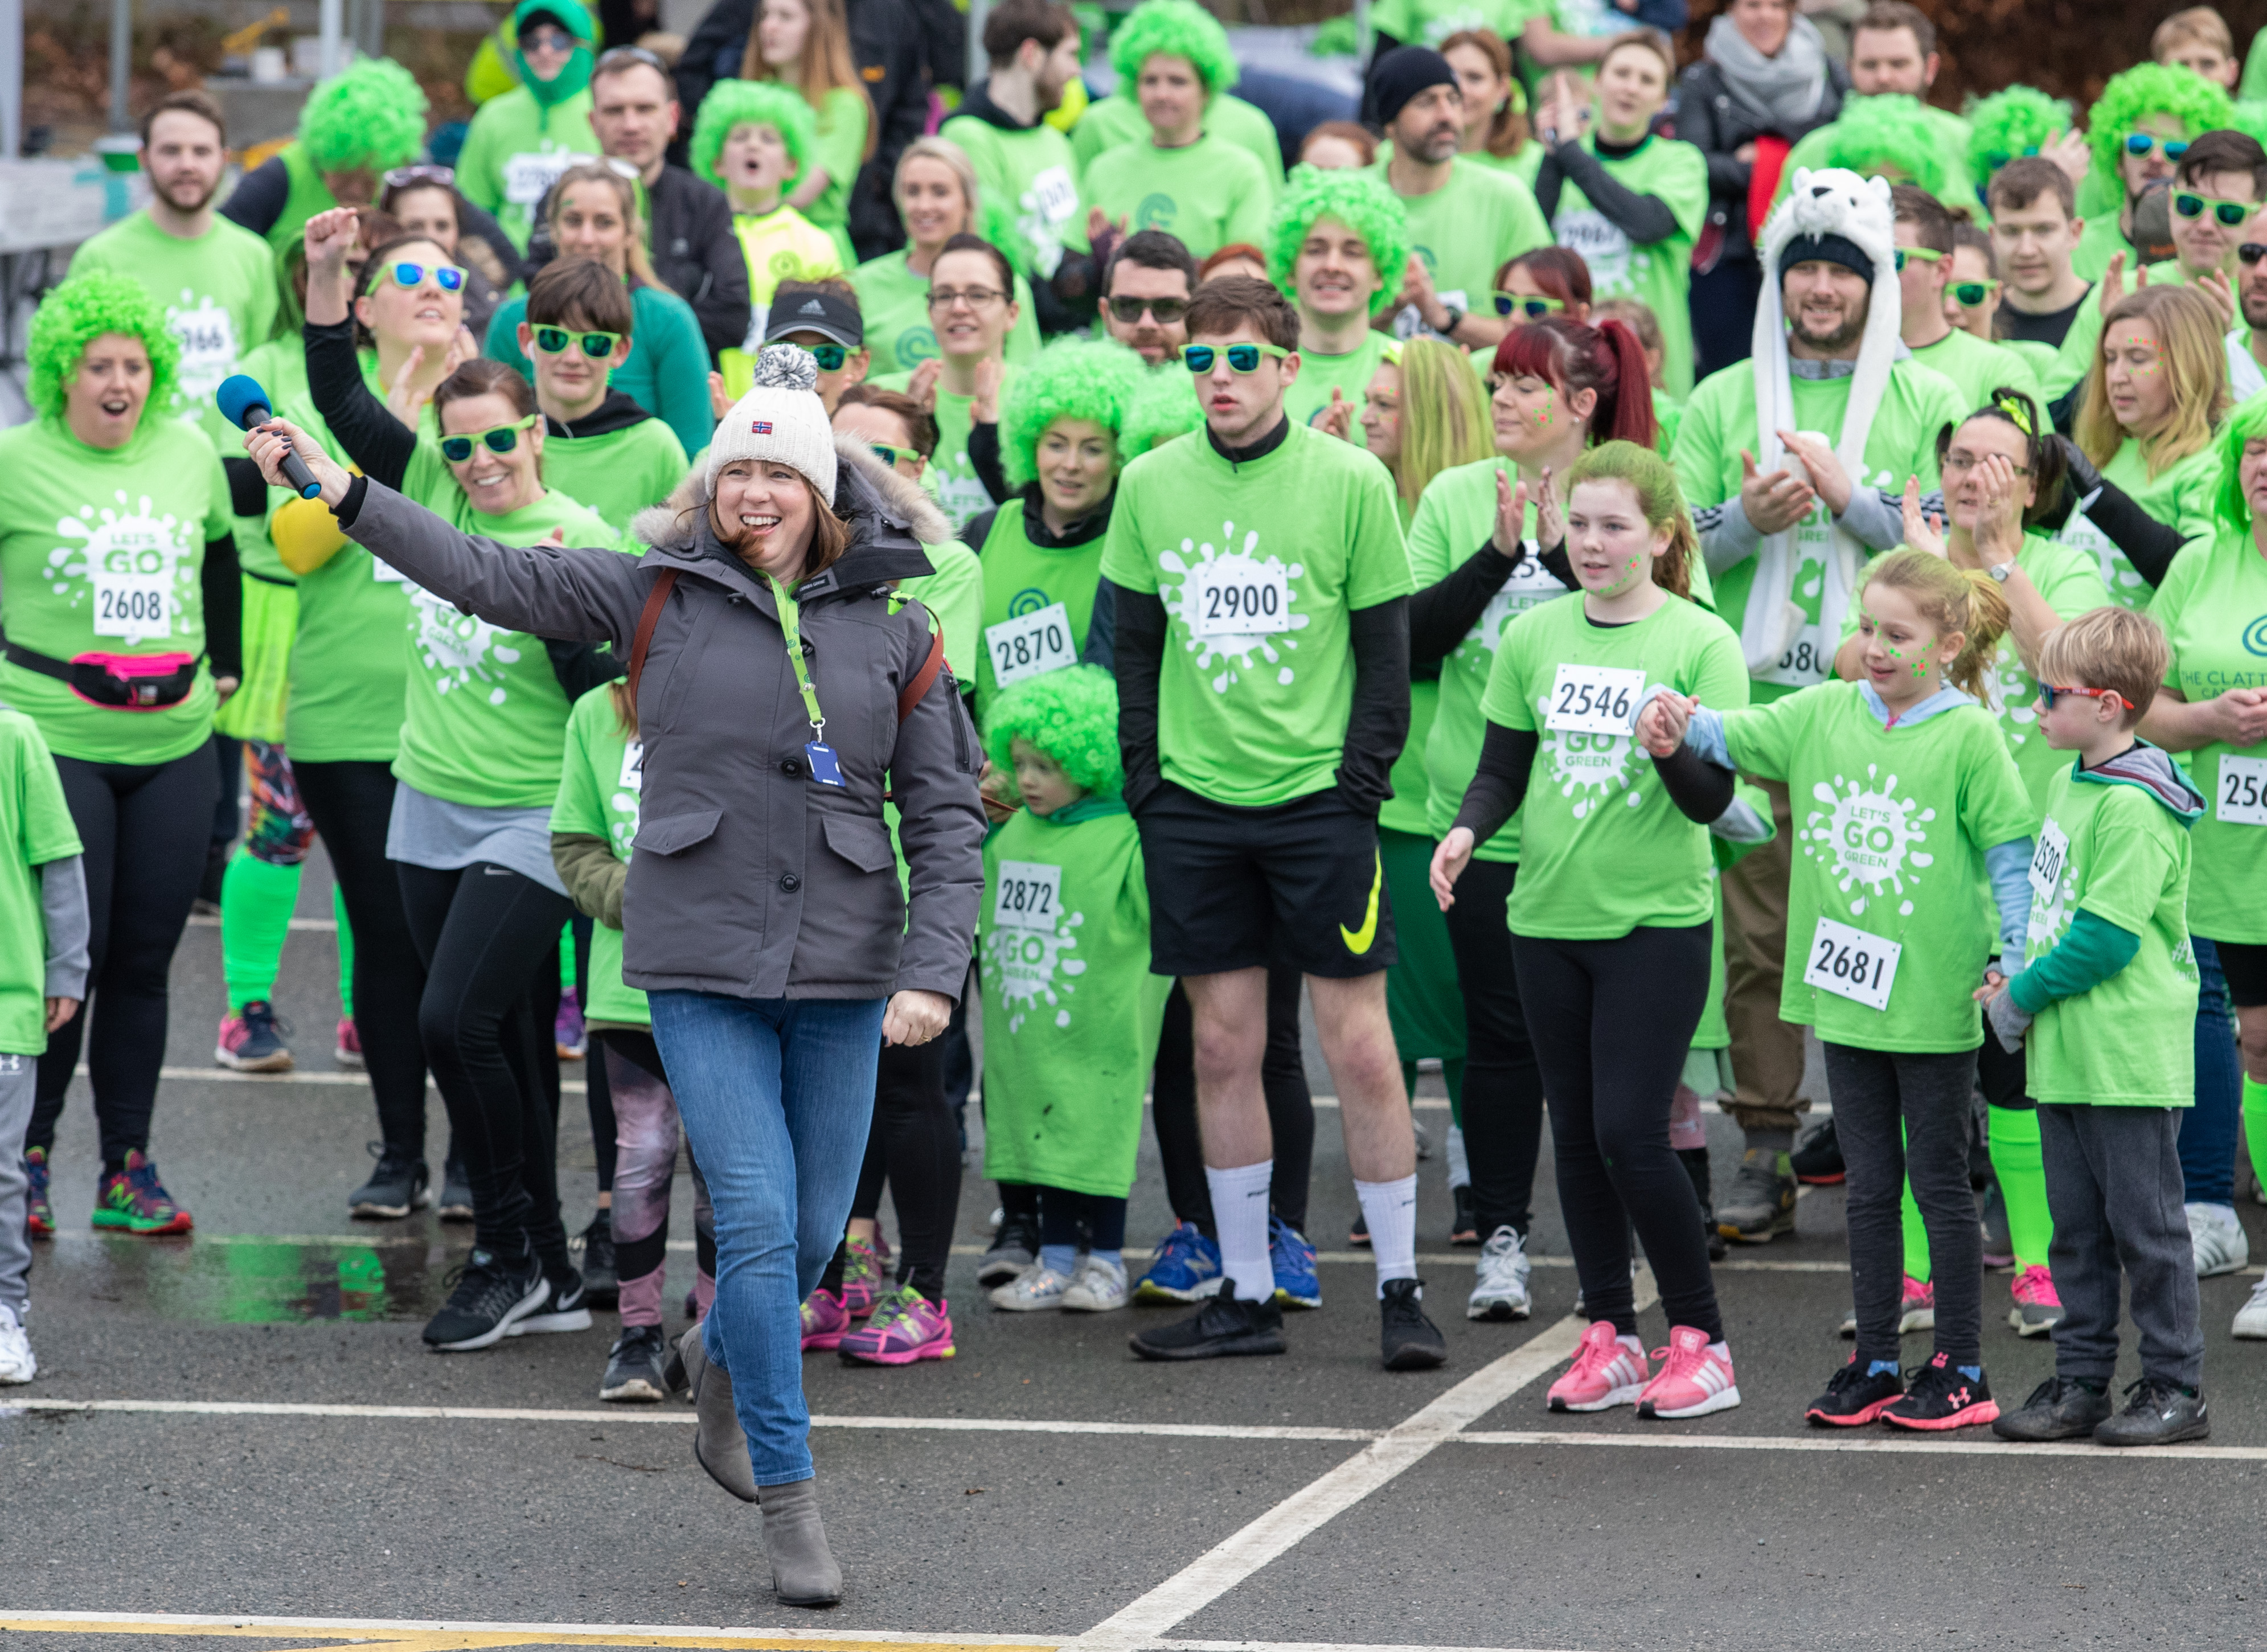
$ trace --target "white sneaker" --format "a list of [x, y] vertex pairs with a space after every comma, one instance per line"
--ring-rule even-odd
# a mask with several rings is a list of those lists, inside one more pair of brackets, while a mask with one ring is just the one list
[[1124, 1265], [1089, 1255], [1083, 1259], [1073, 1281], [1060, 1296], [1060, 1306], [1068, 1311], [1101, 1312], [1123, 1309], [1128, 1303], [1127, 1274]]
[[1508, 1225], [1500, 1225], [1487, 1239], [1477, 1261], [1475, 1284], [1467, 1302], [1467, 1319], [1504, 1322], [1529, 1318], [1532, 1311], [1530, 1281], [1531, 1265], [1517, 1232]]
[[2190, 1203], [2184, 1207], [2191, 1234], [2195, 1270], [2198, 1279], [2237, 1272], [2249, 1264], [2248, 1237], [2231, 1205]]
[[17, 1384], [31, 1382], [37, 1375], [37, 1362], [18, 1315], [6, 1305], [0, 1305], [0, 1384]]
[[1072, 1282], [1067, 1276], [1036, 1261], [1014, 1279], [991, 1290], [988, 1299], [995, 1308], [1010, 1311], [1033, 1311], [1060, 1307]]
[[2248, 1301], [2234, 1317], [2231, 1333], [2237, 1339], [2267, 1340], [2267, 1278], [2255, 1286]]

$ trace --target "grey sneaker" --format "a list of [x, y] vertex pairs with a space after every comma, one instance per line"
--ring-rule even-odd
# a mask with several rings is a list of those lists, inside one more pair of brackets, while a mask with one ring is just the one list
[[2160, 1378], [2146, 1377], [2125, 1389], [2128, 1403], [2124, 1409], [2099, 1424], [2093, 1432], [2096, 1442], [2107, 1446], [2143, 1446], [2208, 1438], [2210, 1430], [2207, 1409], [2200, 1393]]
[[1786, 1156], [1752, 1149], [1744, 1153], [1732, 1186], [1716, 1208], [1718, 1231], [1724, 1238], [1742, 1243], [1762, 1244], [1794, 1229], [1798, 1186]]
[[1035, 1262], [1039, 1246], [1037, 1223], [1019, 1215], [1005, 1218], [979, 1263], [977, 1282], [987, 1289], [1004, 1285], [1015, 1280]]
[[1528, 1318], [1532, 1311], [1530, 1281], [1531, 1265], [1517, 1232], [1507, 1224], [1497, 1228], [1482, 1248], [1476, 1265], [1475, 1284], [1468, 1299], [1467, 1319], [1506, 1322]]
[[2231, 1205], [2191, 1202], [2184, 1207], [2191, 1236], [2195, 1270], [2198, 1279], [2240, 1272], [2249, 1262], [2248, 1237]]

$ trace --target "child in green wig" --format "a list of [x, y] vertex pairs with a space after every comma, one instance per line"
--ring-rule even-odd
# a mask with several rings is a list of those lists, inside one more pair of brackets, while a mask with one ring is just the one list
[[763, 337], [770, 301], [781, 280], [816, 282], [844, 273], [834, 239], [787, 202], [788, 189], [811, 162], [817, 147], [816, 119], [808, 103], [794, 90], [780, 83], [730, 80], [720, 82], [701, 105], [689, 148], [695, 172], [727, 193], [750, 276], [752, 324], [741, 352], [727, 351], [722, 365], [728, 387], [750, 381], [752, 357]]
[[572, 165], [598, 158], [601, 151], [589, 120], [593, 99], [589, 88], [598, 29], [582, 0], [521, 0], [512, 13], [515, 44], [510, 55], [519, 85], [484, 103], [474, 114], [457, 163], [455, 184], [466, 199], [494, 214], [516, 245], [525, 249], [539, 202], [561, 173]]
[[415, 160], [424, 148], [428, 100], [410, 71], [389, 58], [365, 58], [314, 86], [303, 106], [296, 140], [245, 177], [223, 208], [223, 216], [264, 239], [277, 254], [299, 244], [306, 219], [343, 202], [373, 202], [384, 172]]
[[1170, 980], [1149, 973], [1148, 900], [1138, 833], [1122, 800], [1116, 686], [1108, 672], [1083, 664], [1024, 679], [999, 694], [986, 720], [986, 745], [994, 764], [1012, 771], [1020, 810], [991, 833], [983, 852], [988, 899], [980, 923], [987, 1176], [1038, 1188], [1041, 1246], [1038, 1262], [990, 1295], [994, 1306], [1009, 1311], [1114, 1311], [1127, 1302], [1123, 1233], [1147, 1088]]

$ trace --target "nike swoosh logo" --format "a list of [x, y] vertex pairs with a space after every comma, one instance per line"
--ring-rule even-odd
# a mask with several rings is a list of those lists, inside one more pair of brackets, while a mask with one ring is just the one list
[[1382, 882], [1382, 852], [1374, 858], [1374, 874], [1363, 921], [1359, 929], [1349, 930], [1344, 925], [1339, 926], [1341, 936], [1349, 951], [1358, 956], [1367, 953], [1375, 940], [1379, 913]]

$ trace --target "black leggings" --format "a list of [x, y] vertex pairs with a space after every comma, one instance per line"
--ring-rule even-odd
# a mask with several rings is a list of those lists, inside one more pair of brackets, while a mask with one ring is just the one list
[[[1273, 1138], [1272, 1211], [1288, 1225], [1305, 1233], [1315, 1129], [1313, 1104], [1303, 1066], [1299, 1017], [1302, 973], [1295, 966], [1278, 965], [1267, 971], [1267, 1035], [1261, 1076]], [[1178, 1221], [1193, 1222], [1207, 1237], [1216, 1237], [1209, 1187], [1205, 1172], [1194, 1074], [1192, 1009], [1183, 984], [1177, 980], [1166, 1002], [1153, 1078], [1153, 1118], [1170, 1204]]]
[[1123, 1251], [1127, 1199], [1089, 1193], [1047, 1186], [1037, 1186], [1040, 1214], [1040, 1239], [1042, 1245], [1072, 1245], [1085, 1249], [1115, 1252]]
[[[24, 1146], [50, 1149], [70, 1080], [85, 1044], [106, 1173], [119, 1170], [129, 1150], [148, 1151], [154, 1102], [167, 1043], [170, 966], [205, 869], [218, 775], [209, 744], [168, 762], [153, 765], [97, 763], [59, 755], [54, 760], [83, 851], [90, 921], [90, 988], [79, 1010], [49, 1038], [38, 1066], [34, 1107]], [[88, 1037], [88, 1022], [99, 1011], [99, 1024]]]
[[516, 1258], [529, 1245], [554, 1274], [569, 1267], [556, 1186], [555, 1141], [559, 1091], [551, 1015], [542, 1004], [556, 1002], [559, 934], [574, 910], [568, 899], [509, 869], [483, 863], [449, 871], [395, 863], [408, 926], [428, 974], [418, 1020], [426, 1056], [448, 1110], [454, 1141], [473, 1194], [476, 1246]]
[[425, 1148], [427, 1066], [419, 1029], [419, 1010], [426, 983], [426, 965], [411, 936], [400, 879], [385, 850], [396, 782], [385, 761], [355, 761], [293, 762], [302, 800], [326, 850], [354, 936], [353, 995], [356, 1023], [386, 1150], [422, 1159]]
[[1723, 1335], [1695, 1190], [1668, 1136], [1674, 1091], [1708, 992], [1713, 925], [1686, 928], [1640, 927], [1610, 941], [1512, 937], [1519, 990], [1549, 1098], [1560, 1201], [1589, 1318], [1611, 1320], [1619, 1334], [1636, 1333], [1628, 1229], [1634, 1222], [1671, 1325], [1700, 1328], [1713, 1343]]
[[[594, 1054], [585, 1055], [586, 1108], [592, 1137], [598, 1189], [601, 1194], [612, 1195], [619, 1156], [617, 1122], [607, 1063]], [[590, 966], [593, 919], [578, 911], [571, 921], [576, 987], [579, 1005], [587, 1021], [590, 1011]], [[586, 1046], [595, 1046], [586, 1038]]]
[[[899, 1282], [909, 1284], [930, 1301], [941, 1300], [959, 1195], [961, 1166], [958, 1124], [944, 1095], [946, 1049], [943, 1039], [915, 1046], [884, 1045], [877, 1065], [874, 1118], [851, 1215], [861, 1219], [875, 1218], [886, 1179], [899, 1222]], [[840, 1245], [827, 1283], [838, 1289], [845, 1249]]]
[[1456, 902], [1445, 915], [1465, 1014], [1466, 1044], [1461, 1099], [1461, 1121], [1470, 1171], [1476, 1230], [1483, 1239], [1508, 1224], [1524, 1239], [1530, 1228], [1532, 1188], [1538, 1159], [1544, 1102], [1542, 1078], [1523, 1014], [1505, 911], [1517, 873], [1517, 864], [1475, 860], [1470, 863], [1459, 884]]

